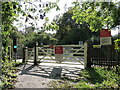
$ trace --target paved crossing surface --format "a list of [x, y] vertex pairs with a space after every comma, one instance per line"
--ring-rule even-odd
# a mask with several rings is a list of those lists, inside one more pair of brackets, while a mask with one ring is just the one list
[[[79, 75], [79, 71], [80, 73], [81, 69], [84, 69], [84, 66], [74, 62], [67, 62], [59, 64], [55, 63], [40, 63], [38, 66], [34, 66], [33, 63], [29, 63], [25, 65], [23, 65], [19, 67], [18, 66], [19, 72], [17, 73], [18, 77], [18, 81], [15, 86], [17, 88], [50, 88], [48, 84], [49, 84], [50, 81], [55, 80], [61, 79], [61, 78], [65, 76], [70, 78], [71, 79], [76, 79]], [[61, 77], [53, 77], [50, 75], [54, 72], [54, 68], [55, 70], [57, 67], [57, 71], [62, 70], [59, 73]], [[69, 64], [66, 64], [67, 63]]]

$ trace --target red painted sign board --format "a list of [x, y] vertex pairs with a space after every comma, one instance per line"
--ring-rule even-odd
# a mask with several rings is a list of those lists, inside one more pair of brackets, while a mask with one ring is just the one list
[[50, 48], [54, 48], [54, 45], [49, 45]]
[[107, 29], [102, 29], [104, 30], [100, 30], [100, 37], [111, 37], [111, 31]]
[[63, 47], [61, 46], [56, 46], [55, 49], [55, 54], [63, 54]]

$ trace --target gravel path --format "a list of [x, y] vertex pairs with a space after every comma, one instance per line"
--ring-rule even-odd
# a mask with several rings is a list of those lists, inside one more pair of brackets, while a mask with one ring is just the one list
[[17, 72], [18, 78], [17, 76], [18, 81], [17, 79], [18, 82], [15, 84], [15, 88], [53, 88], [49, 86], [50, 81], [54, 81], [58, 79], [54, 79], [50, 78], [49, 73], [50, 75], [50, 68], [46, 67], [43, 68], [31, 65], [25, 65], [27, 66], [22, 66], [18, 68], [19, 70], [18, 74]]
[[[49, 85], [51, 81], [55, 81], [60, 80], [59, 78], [55, 79], [51, 78], [51, 75], [50, 77], [52, 70], [53, 72], [53, 68], [57, 67], [55, 65], [54, 67], [51, 63], [51, 67], [50, 64], [46, 64], [44, 65], [35, 66], [33, 65], [24, 65], [18, 68], [19, 70], [18, 74], [17, 72], [18, 77], [16, 78], [18, 78], [18, 82], [15, 84], [15, 88], [54, 88], [49, 86], [51, 85]], [[78, 75], [81, 69], [82, 68], [77, 68], [79, 67], [75, 68], [66, 66], [68, 67], [63, 66], [65, 67], [62, 66], [62, 69], [61, 76], [64, 75], [74, 78], [76, 78]]]
[[31, 75], [19, 75], [18, 77], [18, 81], [15, 86], [17, 88], [53, 88], [49, 86], [49, 82], [53, 80], [51, 79], [45, 78]]

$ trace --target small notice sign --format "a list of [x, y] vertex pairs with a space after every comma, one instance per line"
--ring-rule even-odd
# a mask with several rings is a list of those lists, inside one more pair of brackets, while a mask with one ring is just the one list
[[101, 48], [101, 45], [93, 45], [93, 48]]
[[83, 41], [79, 41], [79, 45], [83, 45]]
[[55, 58], [58, 63], [59, 61], [59, 63], [63, 61], [63, 54], [55, 54]]
[[100, 31], [100, 45], [111, 45], [112, 44], [111, 39], [111, 31], [107, 29], [104, 29]]
[[103, 45], [111, 45], [111, 37], [104, 37], [100, 38], [100, 44]]
[[55, 49], [55, 54], [63, 54], [63, 47], [61, 46], [56, 46]]

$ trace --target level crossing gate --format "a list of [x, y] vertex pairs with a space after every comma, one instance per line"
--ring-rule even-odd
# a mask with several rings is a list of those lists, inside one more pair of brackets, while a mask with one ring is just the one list
[[[87, 60], [87, 43], [83, 44], [85, 45], [57, 45], [51, 46], [49, 45], [37, 46], [33, 48], [27, 48], [23, 50], [25, 51], [24, 54], [23, 62], [34, 62], [34, 65], [35, 63], [38, 64], [42, 62], [47, 63], [45, 62], [54, 63], [60, 63], [71, 62], [75, 62], [80, 64], [86, 66]], [[63, 53], [61, 54], [55, 54], [55, 48], [58, 47], [59, 47], [59, 46], [63, 48]]]

